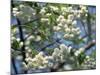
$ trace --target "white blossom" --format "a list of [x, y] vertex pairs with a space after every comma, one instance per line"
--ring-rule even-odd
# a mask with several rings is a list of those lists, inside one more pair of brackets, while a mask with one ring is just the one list
[[81, 14], [79, 14], [78, 13], [77, 18], [81, 18]]
[[42, 39], [41, 36], [37, 35], [35, 39], [36, 42], [37, 40], [37, 42], [41, 40]]
[[79, 35], [81, 32], [82, 31], [77, 31], [76, 35], [77, 33]]
[[16, 38], [12, 36], [11, 39], [12, 41], [16, 40]]
[[71, 7], [72, 6], [68, 7], [66, 11], [68, 12], [72, 12], [73, 8]]
[[48, 22], [50, 20], [47, 18], [41, 18], [41, 22]]
[[42, 62], [44, 63], [42, 64], [46, 64], [50, 63], [46, 60]]
[[73, 20], [74, 19], [74, 15], [73, 14], [69, 14], [68, 17], [69, 20]]
[[60, 23], [56, 26], [63, 26], [62, 23]]
[[57, 18], [57, 22], [62, 21], [60, 20], [64, 19], [64, 17], [65, 16], [61, 15]]
[[66, 12], [67, 8], [65, 7], [61, 7], [61, 11], [62, 11]]
[[75, 19], [72, 23], [72, 25], [77, 25], [77, 21]]
[[72, 48], [70, 45], [68, 48], [68, 53], [70, 53]]
[[21, 3], [19, 7], [22, 8], [25, 6], [22, 4]]
[[59, 48], [55, 48], [54, 51], [54, 52], [59, 53]]
[[86, 17], [89, 15], [86, 13], [85, 16]]
[[44, 56], [44, 52], [39, 52], [39, 54], [37, 55]]
[[79, 49], [80, 53], [84, 52], [85, 49], [83, 48], [81, 48]]
[[64, 44], [61, 44], [60, 47], [61, 50], [66, 50], [67, 48], [68, 47]]
[[51, 13], [47, 13], [46, 16], [48, 16], [48, 17], [52, 15]]
[[71, 24], [72, 22], [72, 20], [71, 19], [67, 19], [67, 24]]
[[33, 51], [30, 49], [28, 49], [27, 52], [30, 53]]
[[40, 10], [40, 14], [44, 15], [46, 12], [45, 7], [44, 7]]
[[65, 34], [64, 37], [65, 38], [69, 38], [69, 34]]
[[21, 47], [22, 47], [24, 43], [21, 41], [19, 45]]
[[74, 38], [74, 34], [70, 34], [69, 36], [70, 38]]
[[82, 10], [86, 10], [87, 9], [86, 6], [80, 6]]
[[18, 8], [13, 8], [13, 11], [18, 11]]
[[59, 10], [58, 7], [54, 6], [48, 6], [54, 11], [58, 11]]
[[80, 53], [80, 51], [77, 51], [73, 54], [76, 56], [78, 56]]
[[15, 39], [19, 42], [20, 42], [20, 38]]
[[53, 29], [54, 31], [58, 31], [61, 30], [61, 27], [57, 26], [54, 26]]
[[87, 55], [86, 58], [87, 59], [89, 59], [91, 57]]
[[28, 62], [31, 62], [32, 60], [32, 58], [30, 57], [28, 57], [24, 59]]
[[25, 50], [31, 49], [27, 46], [26, 45]]
[[28, 37], [27, 41], [28, 40], [35, 39], [35, 36], [31, 35], [32, 36]]
[[29, 45], [30, 44], [30, 40], [26, 40], [25, 43], [25, 45]]
[[[27, 53], [25, 54], [26, 58], [28, 58], [29, 57], [29, 53]], [[26, 60], [27, 60], [27, 59], [26, 59]]]
[[65, 28], [65, 32], [70, 32], [71, 31], [70, 28]]

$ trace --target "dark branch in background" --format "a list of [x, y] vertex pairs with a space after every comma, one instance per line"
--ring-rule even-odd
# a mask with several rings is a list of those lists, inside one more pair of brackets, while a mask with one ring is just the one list
[[[16, 67], [14, 58], [12, 56], [11, 61], [13, 69], [14, 67], [14, 72], [15, 74], [13, 75], [18, 74], [17, 68]], [[12, 73], [12, 72], [11, 71], [11, 73]]]
[[90, 19], [91, 17], [89, 13], [88, 12], [87, 21], [87, 27], [89, 36], [88, 37], [88, 41], [91, 41], [92, 37], [91, 39], [91, 30], [92, 32], [91, 27], [91, 23]]
[[[22, 27], [21, 26], [20, 27], [21, 23], [17, 17], [16, 20], [17, 18], [18, 27], [19, 31], [20, 41], [24, 42], [24, 39]], [[24, 43], [21, 49], [22, 51], [23, 61], [26, 62], [25, 59], [26, 58], [25, 53], [25, 46]], [[24, 72], [27, 73], [27, 71]]]
[[86, 30], [84, 22], [83, 23], [82, 19], [78, 19], [81, 23], [83, 27], [86, 34], [87, 35], [88, 34]]
[[[19, 24], [14, 25], [15, 27], [19, 27], [22, 28], [23, 26], [30, 27], [26, 25], [30, 23], [31, 23], [40, 19], [42, 17], [39, 17], [35, 19], [24, 23], [22, 25], [21, 22], [19, 26]], [[31, 36], [36, 29], [37, 28], [33, 29], [35, 28], [31, 28], [32, 30], [32, 31], [24, 40], [24, 41], [28, 39], [27, 38]], [[18, 20], [19, 20], [19, 19], [18, 18]]]
[[57, 44], [58, 42], [59, 44], [61, 39], [57, 39], [56, 41], [47, 45], [40, 50], [43, 51], [48, 47], [52, 46], [53, 45], [57, 42]]
[[[96, 42], [94, 38], [93, 40], [89, 42], [85, 47], [84, 45], [85, 51], [89, 50], [92, 46], [96, 45]], [[80, 39], [83, 39], [89, 36], [91, 34], [88, 34], [84, 36]], [[95, 33], [94, 31], [92, 34]]]
[[[43, 51], [48, 47], [52, 46], [53, 45], [57, 42], [57, 43], [61, 43], [60, 40], [62, 39], [56, 39], [56, 41], [54, 41], [54, 42], [47, 45], [40, 50]], [[92, 43], [91, 41], [89, 45], [85, 47], [86, 49], [86, 50], [90, 48], [91, 46], [95, 45], [95, 41], [93, 39]], [[88, 36], [90, 35], [88, 34], [84, 36], [80, 39], [83, 39], [87, 37]], [[95, 33], [95, 32], [94, 31], [94, 33]], [[69, 46], [70, 46], [70, 45], [69, 44]]]
[[89, 44], [84, 47], [86, 52], [88, 49], [89, 51], [89, 49], [95, 45], [96, 45], [96, 41], [94, 40], [92, 40], [92, 41], [88, 43]]
[[[30, 21], [26, 22], [20, 25], [26, 25], [33, 22], [38, 20], [42, 18], [41, 17], [37, 17], [37, 18]], [[19, 24], [16, 24], [13, 26], [17, 26]]]
[[[24, 42], [24, 39], [22, 27], [20, 26], [21, 24], [18, 18], [17, 19], [18, 27], [19, 31], [20, 41]], [[25, 60], [25, 53], [23, 52], [22, 51], [23, 59], [25, 62], [24, 58]], [[25, 45], [23, 45], [21, 49], [21, 50], [25, 51]]]

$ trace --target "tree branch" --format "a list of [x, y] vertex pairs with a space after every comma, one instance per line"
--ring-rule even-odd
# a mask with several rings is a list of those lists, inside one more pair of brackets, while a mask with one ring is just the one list
[[86, 30], [84, 22], [80, 19], [78, 19], [81, 23], [83, 27], [86, 34], [88, 34]]
[[[33, 22], [38, 20], [42, 18], [40, 17], [37, 18], [32, 20], [24, 23], [20, 25], [26, 25]], [[18, 24], [15, 24], [16, 27]]]
[[[17, 20], [19, 32], [20, 38], [22, 42], [24, 42], [24, 39], [22, 27], [20, 26], [21, 24], [18, 18], [16, 18]], [[26, 64], [25, 57], [26, 59], [25, 52], [25, 45], [23, 44], [23, 47], [22, 45], [21, 50], [23, 50], [22, 52], [23, 58], [23, 60]], [[27, 73], [27, 71], [24, 72]]]
[[16, 67], [14, 58], [12, 57], [11, 59], [12, 65], [14, 69], [15, 74], [18, 74], [17, 68]]
[[47, 45], [40, 50], [43, 51], [48, 47], [52, 46], [53, 45], [57, 42], [57, 43], [61, 43], [59, 41], [62, 39], [57, 39], [56, 41], [52, 43]]
[[97, 41], [93, 40], [92, 41], [88, 43], [89, 44], [84, 47], [85, 48], [85, 52], [86, 51], [96, 44], [96, 42]]

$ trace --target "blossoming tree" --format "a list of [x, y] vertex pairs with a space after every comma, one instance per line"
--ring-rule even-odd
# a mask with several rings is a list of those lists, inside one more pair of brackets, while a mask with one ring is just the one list
[[[49, 3], [29, 2], [23, 2], [13, 1], [11, 7], [12, 8], [11, 11], [12, 22], [11, 29], [11, 58], [12, 68], [16, 74], [21, 73], [27, 73], [46, 72], [51, 72], [62, 71], [75, 70], [94, 69], [96, 68], [95, 47], [95, 26], [96, 16], [95, 12], [93, 13], [90, 12], [91, 8], [95, 8], [95, 6], [75, 5], [67, 4]], [[16, 64], [20, 64], [19, 68], [18, 66], [17, 68]], [[20, 67], [20, 73], [18, 70]]]

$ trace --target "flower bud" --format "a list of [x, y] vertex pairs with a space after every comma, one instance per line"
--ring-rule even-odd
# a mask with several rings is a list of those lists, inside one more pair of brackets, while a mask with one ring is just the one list
[[71, 31], [70, 28], [65, 28], [65, 29], [66, 32], [70, 32]]
[[39, 52], [39, 54], [37, 55], [44, 56], [44, 52]]
[[69, 38], [69, 34], [66, 34], [65, 33], [64, 38], [68, 39], [66, 38]]
[[13, 11], [17, 11], [19, 9], [17, 8], [13, 8]]
[[40, 12], [41, 15], [42, 13], [42, 15], [46, 13], [46, 11], [44, 7], [43, 7]]
[[54, 25], [53, 30], [57, 31], [61, 30], [61, 27], [57, 26], [55, 26]]
[[71, 20], [75, 19], [74, 18], [74, 16], [75, 15], [72, 14], [68, 15], [68, 19]]
[[25, 43], [25, 45], [29, 45], [30, 43], [30, 41], [28, 39]]
[[77, 25], [77, 21], [75, 19], [72, 23], [72, 25]]
[[77, 51], [73, 54], [76, 56], [78, 56], [80, 53], [81, 52]]
[[68, 48], [68, 53], [70, 53], [72, 48], [70, 45]]
[[74, 34], [71, 34], [69, 35], [71, 39], [72, 38], [74, 37]]
[[26, 40], [30, 40], [36, 38], [32, 35]]
[[22, 47], [23, 46], [23, 42], [20, 42], [19, 46]]
[[20, 42], [20, 38], [15, 39], [19, 42]]
[[36, 36], [35, 42], [36, 40], [37, 42], [41, 40], [41, 36], [37, 35], [39, 36]]
[[81, 48], [79, 49], [80, 53], [84, 52], [85, 49], [83, 48]]
[[64, 19], [64, 17], [65, 16], [61, 15], [57, 18], [57, 22], [62, 21], [60, 20]]
[[64, 44], [61, 44], [60, 47], [61, 50], [66, 50], [67, 48], [68, 47]]

